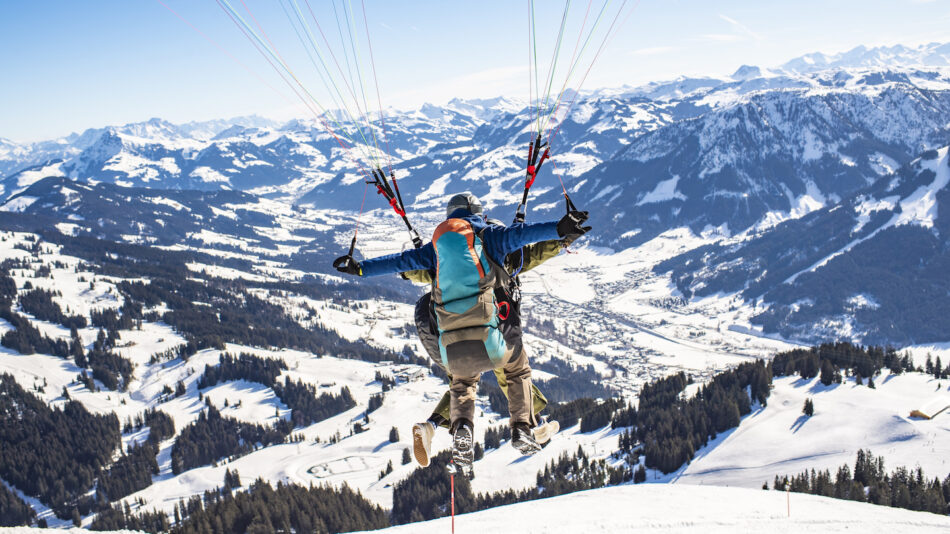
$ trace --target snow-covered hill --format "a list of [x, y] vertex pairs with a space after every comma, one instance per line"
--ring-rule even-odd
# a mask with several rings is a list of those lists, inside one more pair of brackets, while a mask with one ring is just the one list
[[[689, 464], [674, 474], [659, 478], [681, 484], [694, 484], [756, 488], [767, 482], [771, 488], [775, 476], [793, 476], [812, 469], [834, 471], [842, 465], [853, 466], [857, 450], [867, 449], [886, 458], [888, 471], [901, 465], [910, 468], [922, 467], [924, 472], [942, 479], [950, 472], [950, 418], [941, 415], [931, 420], [910, 417], [911, 412], [929, 405], [950, 406], [950, 380], [941, 381], [919, 373], [896, 375], [886, 372], [875, 379], [876, 389], [857, 384], [853, 378], [846, 379], [843, 384], [822, 385], [818, 378], [806, 381], [796, 377], [776, 378], [767, 406], [761, 407], [745, 418], [739, 427], [718, 437]], [[815, 414], [809, 418], [801, 413], [806, 397], [815, 403]]]
[[[589, 532], [707, 533], [711, 534], [760, 531], [791, 534], [806, 531], [827, 533], [860, 532], [890, 534], [895, 532], [940, 533], [950, 529], [950, 519], [930, 514], [808, 495], [724, 487], [647, 484], [590, 490], [562, 496], [495, 508], [489, 510], [455, 516], [455, 530], [458, 534], [492, 531], [512, 531], [527, 534], [549, 534]], [[446, 518], [372, 531], [378, 533], [406, 533], [421, 534], [450, 532], [452, 519]], [[76, 529], [0, 528], [1, 534], [80, 534], [87, 531]], [[109, 531], [113, 534], [132, 534], [128, 531]]]
[[[455, 517], [455, 531], [461, 533], [496, 531], [510, 531], [528, 534], [546, 534], [592, 532], [724, 533], [747, 532], [799, 533], [805, 531], [831, 533], [855, 531], [888, 534], [896, 532], [938, 533], [950, 530], [950, 519], [922, 512], [914, 512], [808, 495], [792, 494], [788, 505], [785, 492], [779, 492], [708, 486], [664, 485], [647, 484], [586, 491], [564, 496], [517, 504]], [[375, 531], [389, 533], [442, 533], [451, 530], [450, 517]]]
[[[730, 78], [682, 80], [585, 96], [564, 123], [556, 161], [576, 202], [595, 213], [595, 231], [559, 257], [522, 276], [534, 376], [565, 396], [554, 380], [631, 401], [645, 383], [682, 370], [696, 380], [689, 394], [718, 371], [793, 347], [795, 338], [839, 336], [872, 341], [946, 341], [946, 254], [948, 155], [945, 147], [950, 109], [950, 71], [907, 58], [940, 56], [942, 48], [875, 50], [835, 58], [810, 58], [823, 68], [741, 69]], [[251, 118], [176, 125], [156, 119], [27, 146], [0, 139], [0, 254], [18, 297], [34, 288], [52, 290], [52, 300], [69, 313], [89, 320], [95, 310], [121, 310], [135, 287], [143, 308], [130, 327], [121, 327], [115, 351], [134, 366], [122, 389], [82, 377], [84, 370], [73, 358], [0, 349], [0, 369], [51, 406], [65, 406], [67, 395], [95, 413], [114, 414], [123, 422], [156, 407], [172, 416], [178, 434], [212, 405], [226, 418], [269, 425], [289, 419], [293, 410], [270, 385], [243, 379], [197, 387], [206, 365], [215, 366], [225, 351], [281, 360], [279, 379], [299, 380], [324, 393], [351, 392], [355, 405], [331, 417], [293, 429], [296, 438], [233, 457], [225, 455], [176, 474], [171, 466], [175, 435], [158, 442], [158, 470], [147, 487], [124, 497], [133, 509], [172, 512], [176, 503], [221, 485], [227, 470], [273, 482], [350, 484], [375, 503], [392, 506], [393, 487], [415, 468], [401, 463], [411, 424], [425, 418], [446, 387], [408, 355], [423, 355], [410, 324], [416, 287], [392, 277], [349, 284], [328, 266], [359, 226], [358, 256], [371, 257], [404, 249], [404, 231], [391, 211], [380, 209], [356, 215], [362, 193], [354, 166], [316, 126], [301, 120], [283, 124]], [[778, 378], [767, 406], [757, 406], [738, 428], [721, 434], [689, 464], [669, 476], [650, 471], [650, 481], [759, 487], [776, 476], [851, 463], [858, 447], [886, 456], [889, 467], [918, 465], [943, 480], [950, 451], [950, 419], [913, 420], [908, 413], [942, 398], [950, 385], [915, 372], [896, 376], [884, 371], [873, 391], [853, 381], [829, 388], [805, 379]], [[523, 179], [523, 152], [530, 121], [520, 101], [501, 99], [461, 101], [392, 114], [389, 122], [403, 195], [423, 236], [433, 230], [448, 192], [471, 188], [502, 219]], [[642, 500], [646, 510], [600, 524], [606, 530], [645, 524], [667, 529], [766, 527], [777, 493], [749, 492], [753, 515], [703, 515], [719, 504], [707, 491], [652, 486], [603, 492], [605, 502]], [[476, 462], [475, 492], [530, 488], [548, 463], [581, 447], [592, 458], [620, 466], [619, 429], [580, 430], [566, 427], [540, 455], [523, 460], [505, 443]], [[268, 329], [257, 345], [213, 340], [183, 359], [173, 353], [191, 341], [174, 312], [190, 314], [216, 327], [234, 320], [238, 330]], [[92, 350], [100, 331], [95, 327], [68, 328], [33, 315], [14, 299], [12, 307], [44, 335]], [[873, 517], [892, 530], [905, 526], [942, 527], [902, 511], [856, 511], [846, 519], [819, 519], [830, 530]], [[536, 184], [531, 219], [560, 217], [559, 188], [550, 174]], [[712, 502], [687, 523], [665, 522], [663, 512], [680, 499]], [[476, 433], [508, 422], [480, 396]], [[311, 349], [280, 349], [284, 331], [301, 332]], [[138, 428], [122, 434], [122, 446], [145, 442], [152, 431]], [[11, 488], [54, 525], [63, 526], [40, 501]], [[380, 362], [340, 357], [366, 346]], [[816, 416], [799, 417], [804, 397], [815, 400]], [[824, 518], [832, 506], [819, 499], [809, 511]], [[469, 516], [494, 525], [504, 511]], [[264, 317], [233, 316], [246, 305]], [[448, 434], [438, 432], [435, 449], [448, 447]], [[549, 533], [546, 514], [528, 515]], [[793, 513], [788, 532], [805, 524]], [[307, 337], [325, 331], [332, 343]], [[14, 327], [0, 320], [0, 335]]]

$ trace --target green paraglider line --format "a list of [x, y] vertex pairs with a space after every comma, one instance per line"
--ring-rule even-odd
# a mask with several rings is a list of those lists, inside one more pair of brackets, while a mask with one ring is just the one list
[[[310, 47], [308, 47], [290, 15], [284, 6], [283, 0], [279, 0], [281, 5], [314, 67], [338, 108], [345, 114], [348, 121], [354, 126], [365, 146], [370, 145], [359, 122], [350, 110], [346, 100], [339, 88], [332, 73], [327, 66], [323, 56], [317, 46], [300, 10], [295, 0], [290, 0], [294, 8], [298, 21], [308, 35]], [[318, 67], [310, 52], [310, 48], [316, 52], [324, 71]], [[357, 108], [370, 130], [372, 128], [360, 107], [354, 95]], [[339, 104], [333, 94], [334, 90], [340, 99]], [[324, 76], [323, 71], [329, 78], [329, 84]], [[371, 158], [378, 164], [375, 155]]]
[[[317, 120], [321, 122], [330, 135], [334, 138], [340, 147], [352, 158], [359, 168], [361, 173], [370, 176], [370, 172], [364, 167], [360, 159], [354, 157], [350, 151], [354, 149], [346, 145], [340, 137], [311, 105], [308, 101], [281, 72], [268, 54], [274, 57], [289, 74], [289, 68], [281, 62], [277, 54], [268, 49], [266, 45], [240, 17], [227, 2], [227, 0], [216, 0], [219, 6], [258, 50], [284, 81], [309, 109]], [[312, 96], [308, 94], [313, 102], [322, 109]], [[266, 53], [258, 47], [258, 43], [268, 52]], [[299, 85], [299, 80], [294, 78]], [[348, 140], [353, 141], [347, 137]]]

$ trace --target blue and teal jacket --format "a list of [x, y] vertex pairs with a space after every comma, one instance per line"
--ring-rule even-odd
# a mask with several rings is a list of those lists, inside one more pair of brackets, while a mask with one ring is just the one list
[[[517, 223], [507, 227], [488, 224], [481, 216], [472, 214], [466, 210], [461, 209], [452, 213], [449, 218], [461, 218], [470, 223], [477, 234], [483, 231], [482, 238], [487, 254], [499, 265], [504, 265], [504, 261], [507, 256], [527, 245], [537, 242], [558, 239], [557, 222], [535, 223]], [[436, 258], [431, 241], [422, 247], [398, 253], [360, 261], [362, 276], [375, 276], [423, 269], [435, 272], [436, 266]]]

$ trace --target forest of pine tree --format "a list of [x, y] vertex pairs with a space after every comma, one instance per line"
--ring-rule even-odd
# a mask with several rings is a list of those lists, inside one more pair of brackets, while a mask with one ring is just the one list
[[260, 446], [266, 446], [283, 442], [293, 429], [292, 422], [280, 420], [271, 427], [242, 422], [232, 418], [224, 417], [212, 406], [208, 406], [194, 422], [184, 428], [176, 439], [171, 452], [172, 472], [178, 474], [186, 470], [211, 463], [222, 458], [241, 456], [255, 450]]
[[78, 329], [85, 328], [87, 324], [86, 318], [82, 316], [69, 316], [63, 313], [62, 309], [52, 298], [59, 295], [51, 291], [40, 289], [34, 289], [23, 293], [19, 297], [19, 303], [22, 310], [32, 315], [40, 320], [57, 323], [68, 329]]
[[95, 503], [89, 498], [85, 497], [103, 468], [109, 464], [113, 453], [121, 442], [119, 422], [115, 415], [92, 415], [79, 402], [67, 402], [63, 408], [50, 409], [45, 402], [22, 389], [10, 375], [4, 373], [0, 378], [0, 444], [3, 452], [0, 456], [0, 477], [26, 494], [37, 497], [56, 512], [58, 517], [70, 518], [74, 508], [87, 515]]
[[111, 465], [99, 478], [97, 490], [100, 494], [100, 500], [107, 502], [115, 501], [151, 485], [153, 475], [158, 475], [159, 467], [156, 458], [158, 448], [152, 443], [132, 446], [128, 451]]
[[314, 486], [307, 488], [299, 485], [278, 483], [276, 488], [262, 480], [256, 480], [246, 491], [232, 492], [226, 488], [204, 492], [204, 498], [197, 496], [176, 506], [176, 525], [170, 525], [164, 514], [147, 513], [135, 514], [123, 507], [116, 507], [98, 515], [92, 525], [92, 530], [134, 529], [152, 533], [167, 532], [174, 534], [231, 534], [237, 532], [259, 533], [276, 532], [340, 533], [361, 530], [373, 530], [389, 526], [389, 521], [384, 510], [348, 487]]
[[[464, 477], [455, 477], [455, 508], [457, 514], [477, 511], [494, 507], [618, 484], [632, 479], [632, 473], [627, 469], [610, 467], [604, 460], [591, 460], [580, 446], [574, 455], [564, 454], [558, 459], [551, 462], [537, 476], [537, 487], [518, 491], [510, 490], [486, 494], [476, 494], [472, 491], [470, 482]], [[450, 494], [449, 479], [445, 475], [444, 470], [428, 468], [415, 470], [410, 476], [394, 485], [391, 518], [393, 524], [402, 524], [444, 517], [450, 513], [444, 496]], [[431, 459], [434, 466], [445, 466], [450, 459], [451, 451], [444, 451]]]
[[830, 471], [807, 471], [792, 477], [775, 477], [773, 489], [833, 497], [913, 510], [930, 512], [942, 515], [950, 515], [950, 474], [941, 482], [938, 478], [928, 479], [920, 468], [911, 471], [901, 466], [888, 474], [884, 468], [884, 457], [875, 457], [870, 451], [858, 450], [853, 472], [847, 464], [841, 466], [833, 477]]
[[11, 491], [2, 483], [0, 483], [0, 527], [27, 526], [31, 524], [36, 518], [36, 513], [30, 506]]
[[291, 421], [294, 427], [304, 426], [321, 421], [354, 407], [356, 403], [347, 387], [343, 387], [338, 395], [326, 392], [318, 395], [314, 385], [299, 381], [293, 381], [287, 378], [281, 383], [278, 378], [282, 371], [288, 368], [282, 360], [271, 358], [263, 358], [252, 354], [242, 353], [236, 358], [225, 352], [219, 358], [218, 366], [206, 365], [204, 373], [198, 383], [199, 390], [226, 381], [243, 380], [259, 383], [271, 388], [279, 399], [291, 409]]
[[738, 426], [741, 416], [751, 413], [751, 402], [766, 403], [770, 391], [771, 375], [767, 366], [760, 360], [753, 363], [744, 363], [731, 370], [718, 374], [693, 397], [687, 400], [679, 397], [688, 382], [684, 374], [680, 373], [644, 386], [639, 397], [639, 406], [636, 416], [636, 437], [643, 445], [646, 467], [657, 469], [665, 473], [673, 472], [694, 457], [695, 451], [722, 432]]

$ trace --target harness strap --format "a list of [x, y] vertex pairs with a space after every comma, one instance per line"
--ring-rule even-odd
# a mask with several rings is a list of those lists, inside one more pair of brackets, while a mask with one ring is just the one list
[[[516, 212], [514, 223], [521, 223], [525, 221], [527, 200], [530, 189], [535, 181], [543, 163], [549, 158], [550, 148], [549, 143], [542, 143], [541, 135], [539, 134], [536, 139], [529, 143], [529, 151], [526, 166], [526, 180], [522, 198]], [[544, 151], [540, 152], [543, 147]]]
[[415, 248], [419, 248], [423, 245], [421, 237], [411, 224], [408, 219], [398, 186], [396, 182], [394, 173], [391, 172], [392, 184], [391, 186], [384, 173], [381, 169], [377, 168], [372, 171], [373, 180], [365, 183], [375, 185], [377, 189], [377, 193], [383, 196], [387, 201], [396, 214], [400, 216], [404, 222], [410, 234], [412, 242]]

